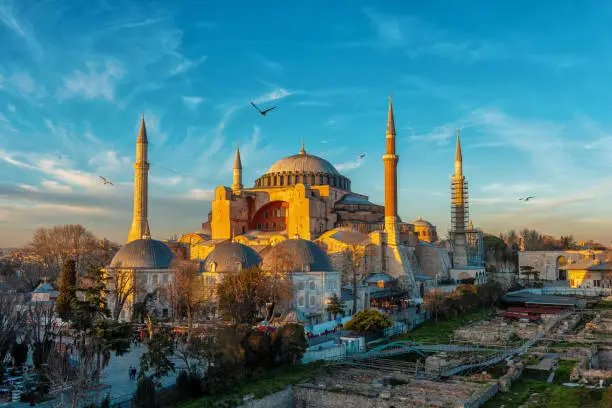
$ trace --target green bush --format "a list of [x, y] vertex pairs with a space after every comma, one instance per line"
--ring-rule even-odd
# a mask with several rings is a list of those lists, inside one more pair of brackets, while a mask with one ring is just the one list
[[350, 321], [345, 324], [344, 328], [352, 331], [364, 333], [378, 331], [393, 325], [392, 321], [388, 314], [379, 312], [379, 311], [372, 309], [368, 309], [357, 313]]
[[154, 381], [151, 377], [143, 376], [138, 382], [136, 391], [134, 397], [134, 403], [135, 407], [140, 408], [153, 408], [157, 406], [156, 401], [156, 390]]

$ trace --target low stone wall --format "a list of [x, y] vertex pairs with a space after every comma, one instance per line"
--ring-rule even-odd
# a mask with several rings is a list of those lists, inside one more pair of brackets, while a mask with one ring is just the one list
[[283, 390], [260, 399], [252, 400], [246, 402], [239, 406], [239, 408], [292, 408], [293, 404], [292, 403], [293, 393], [291, 384]]

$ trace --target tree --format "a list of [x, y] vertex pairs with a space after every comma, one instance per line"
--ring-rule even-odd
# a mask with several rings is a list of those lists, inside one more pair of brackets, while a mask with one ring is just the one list
[[157, 406], [156, 397], [156, 390], [154, 381], [149, 377], [144, 377], [139, 378], [136, 391], [134, 395], [134, 405], [138, 408], [153, 408]]
[[528, 281], [531, 281], [532, 279], [537, 280], [538, 277], [540, 272], [536, 270], [533, 266], [527, 265], [521, 265], [520, 268], [520, 273], [525, 276], [526, 276]]
[[186, 314], [188, 326], [188, 332], [190, 336], [192, 331], [194, 310], [196, 307], [197, 300], [195, 287], [198, 280], [199, 270], [198, 265], [192, 261], [176, 260], [173, 264], [172, 269], [174, 269], [173, 279], [169, 283], [167, 289], [173, 308], [173, 319], [176, 315], [179, 319]]
[[250, 368], [265, 367], [269, 367], [274, 361], [274, 355], [272, 351], [271, 337], [266, 333], [257, 329], [251, 329], [243, 338], [242, 344], [245, 354], [246, 363]]
[[390, 327], [394, 324], [388, 314], [372, 309], [368, 309], [359, 312], [353, 316], [351, 320], [344, 325], [344, 328], [348, 330], [365, 333], [366, 332], [374, 332], [389, 327]]
[[28, 333], [32, 347], [32, 357], [35, 368], [40, 368], [42, 364], [46, 364], [55, 339], [60, 333], [61, 328], [58, 324], [56, 310], [54, 307], [41, 302], [31, 302], [28, 308], [27, 314], [29, 323]]
[[24, 312], [19, 309], [17, 299], [14, 295], [8, 294], [0, 294], [0, 376], [4, 373], [5, 366], [9, 352], [17, 337], [22, 331], [25, 321], [26, 316]]
[[175, 343], [172, 337], [172, 333], [168, 327], [160, 327], [151, 337], [147, 342], [147, 351], [141, 356], [139, 378], [146, 377], [148, 372], [152, 372], [151, 377], [159, 379], [167, 375], [175, 370], [175, 365], [171, 358], [174, 354], [175, 350]]
[[303, 325], [295, 323], [291, 323], [280, 327], [274, 333], [272, 338], [274, 350], [280, 358], [280, 361], [286, 364], [295, 365], [302, 357], [308, 346]]
[[21, 367], [26, 362], [28, 354], [28, 344], [24, 341], [20, 342], [14, 342], [11, 348], [11, 355], [13, 362], [16, 367]]
[[439, 291], [435, 291], [428, 293], [423, 297], [423, 301], [425, 310], [432, 315], [437, 323], [440, 316], [446, 317], [444, 300], [446, 296], [443, 292]]
[[130, 300], [135, 300], [142, 291], [141, 281], [135, 278], [132, 271], [122, 269], [118, 267], [108, 270], [108, 275], [106, 281], [108, 303], [110, 307], [110, 312], [112, 319], [117, 320], [119, 319], [127, 301]]
[[76, 289], [77, 279], [76, 262], [71, 259], [67, 259], [64, 263], [60, 274], [59, 285], [59, 290], [58, 297], [56, 301], [56, 306], [59, 317], [64, 320], [69, 320], [71, 315], [71, 309], [76, 301]]
[[329, 300], [329, 302], [326, 309], [328, 313], [330, 313], [333, 317], [334, 319], [340, 313], [343, 317], [345, 313], [343, 305], [336, 293], [334, 293]]
[[268, 309], [273, 308], [278, 302], [289, 302], [292, 298], [291, 284], [288, 277], [281, 273], [268, 274], [257, 267], [253, 267], [234, 273], [225, 273], [221, 281], [217, 286], [217, 293], [220, 313], [236, 325], [243, 323], [251, 325], [264, 318]]
[[601, 406], [604, 408], [612, 408], [612, 387], [607, 387], [604, 393], [603, 394], [601, 401]]

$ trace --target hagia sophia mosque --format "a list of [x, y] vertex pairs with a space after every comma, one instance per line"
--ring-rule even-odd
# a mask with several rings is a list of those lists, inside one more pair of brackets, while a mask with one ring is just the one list
[[[308, 153], [303, 144], [299, 153], [278, 160], [248, 188], [243, 185], [243, 171], [239, 149], [236, 150], [231, 186], [219, 186], [215, 189], [210, 212], [200, 231], [187, 234], [174, 241], [152, 240], [148, 220], [148, 144], [145, 120], [143, 116], [136, 144], [133, 220], [126, 244], [118, 251], [108, 268], [128, 271], [150, 292], [169, 283], [173, 273], [173, 260], [191, 261], [197, 266], [201, 280], [201, 296], [214, 300], [215, 287], [223, 275], [258, 266], [266, 271], [283, 273], [290, 278], [294, 289], [294, 300], [285, 310], [298, 320], [310, 324], [321, 323], [328, 319], [325, 308], [334, 293], [348, 307], [357, 301], [358, 309], [380, 304], [396, 294], [418, 306], [424, 293], [441, 282], [483, 281], [485, 277], [482, 259], [482, 233], [469, 223], [467, 182], [462, 172], [462, 159], [459, 131], [456, 139], [455, 172], [451, 180], [451, 228], [448, 239], [440, 239], [436, 227], [421, 217], [412, 222], [405, 222], [398, 216], [397, 195], [398, 188], [396, 142], [393, 105], [390, 99], [385, 137], [384, 172], [384, 205], [378, 204], [365, 195], [352, 191], [350, 180], [325, 159]], [[151, 307], [156, 314], [167, 317], [170, 309], [164, 296], [157, 296]], [[121, 317], [128, 321], [135, 298], [123, 310]], [[356, 294], [353, 285], [353, 275], [359, 280]]]

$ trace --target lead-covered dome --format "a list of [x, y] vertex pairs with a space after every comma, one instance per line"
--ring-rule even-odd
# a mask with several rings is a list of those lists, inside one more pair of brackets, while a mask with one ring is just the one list
[[314, 242], [302, 239], [289, 239], [278, 244], [266, 250], [263, 256], [262, 269], [270, 271], [295, 272], [325, 272], [332, 271], [331, 263], [326, 253], [317, 245]]
[[340, 174], [336, 168], [328, 161], [320, 157], [306, 153], [303, 146], [299, 154], [289, 156], [279, 160], [271, 166], [265, 174], [255, 181], [255, 187], [277, 187], [294, 185], [300, 183], [307, 185], [326, 185], [350, 191], [350, 180], [346, 177]]
[[163, 242], [151, 239], [140, 239], [129, 242], [125, 245], [116, 253], [111, 262], [110, 267], [113, 268], [138, 269], [168, 269], [174, 256], [169, 247]]
[[204, 262], [204, 269], [209, 272], [222, 272], [237, 271], [261, 265], [261, 258], [257, 252], [248, 246], [235, 242], [228, 242], [217, 245], [213, 251], [207, 256]]

